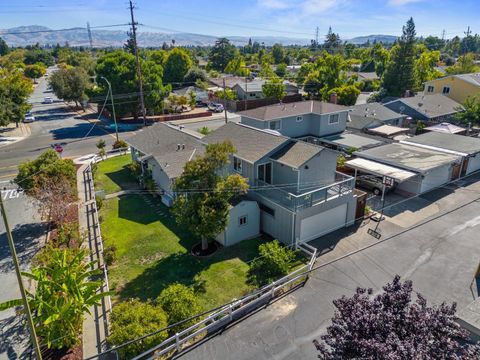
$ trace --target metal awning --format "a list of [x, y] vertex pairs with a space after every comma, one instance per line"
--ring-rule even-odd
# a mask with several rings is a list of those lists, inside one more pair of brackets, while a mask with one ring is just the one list
[[370, 173], [380, 176], [384, 176], [389, 177], [394, 179], [398, 182], [402, 182], [417, 175], [416, 173], [388, 165], [382, 164], [374, 161], [361, 158], [356, 158], [346, 162], [345, 165], [351, 168]]

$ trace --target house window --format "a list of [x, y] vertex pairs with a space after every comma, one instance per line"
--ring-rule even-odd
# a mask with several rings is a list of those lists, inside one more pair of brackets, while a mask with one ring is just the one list
[[249, 97], [256, 97], [256, 93], [249, 93]]
[[450, 87], [448, 86], [444, 86], [442, 92], [442, 94], [446, 95], [450, 93]]
[[233, 167], [235, 171], [241, 173], [242, 171], [242, 160], [234, 156], [233, 159]]
[[277, 120], [275, 121], [271, 121], [269, 122], [269, 126], [270, 130], [280, 130], [281, 128], [281, 120]]
[[272, 163], [265, 163], [267, 164], [262, 164], [258, 166], [258, 178], [259, 180], [269, 184], [272, 184]]
[[261, 203], [259, 203], [259, 207], [261, 211], [262, 211], [273, 217], [275, 217], [275, 210]]
[[329, 123], [328, 121], [329, 125], [331, 125], [338, 124], [339, 122], [339, 114], [333, 114], [329, 116]]
[[240, 216], [238, 219], [239, 223], [239, 226], [242, 226], [247, 224], [247, 215], [242, 215], [244, 216]]
[[429, 85], [427, 88], [427, 92], [429, 93], [433, 93], [434, 91], [434, 86]]
[[296, 122], [302, 122], [303, 121], [303, 117], [301, 116], [297, 116], [296, 118]]

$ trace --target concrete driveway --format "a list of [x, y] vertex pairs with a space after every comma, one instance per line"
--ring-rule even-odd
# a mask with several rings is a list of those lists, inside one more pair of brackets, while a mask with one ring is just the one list
[[212, 338], [178, 357], [184, 359], [313, 359], [317, 356], [311, 340], [319, 338], [330, 323], [334, 310], [332, 301], [344, 295], [352, 295], [358, 286], [378, 290], [396, 274], [413, 281], [415, 291], [422, 293], [430, 303], [457, 302], [459, 310], [465, 307], [478, 295], [476, 287], [472, 290], [470, 286], [480, 258], [480, 249], [478, 235], [480, 228], [480, 184], [474, 183], [464, 187], [442, 190], [425, 195], [423, 199], [439, 208], [437, 213], [407, 228], [385, 221], [379, 227], [382, 237], [379, 242], [365, 234], [372, 223], [344, 230], [338, 234], [316, 240], [313, 244], [325, 253], [317, 261], [318, 269], [314, 272], [305, 286]]

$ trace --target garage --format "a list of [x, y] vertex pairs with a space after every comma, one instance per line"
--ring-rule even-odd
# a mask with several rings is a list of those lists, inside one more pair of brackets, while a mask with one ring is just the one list
[[300, 231], [300, 241], [304, 242], [312, 240], [340, 228], [345, 227], [345, 223], [347, 214], [347, 204], [342, 204], [342, 205], [301, 220]]
[[468, 158], [468, 163], [466, 173], [467, 175], [478, 170], [480, 170], [480, 153], [476, 153], [473, 157]]
[[439, 167], [435, 169], [431, 170], [426, 174], [425, 174], [421, 184], [421, 188], [420, 192], [423, 193], [427, 191], [440, 186], [444, 184], [449, 182], [451, 177], [451, 167], [448, 163], [447, 165]]

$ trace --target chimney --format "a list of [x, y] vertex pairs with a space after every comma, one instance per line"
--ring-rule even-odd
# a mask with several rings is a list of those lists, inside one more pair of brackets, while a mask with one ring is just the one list
[[330, 94], [330, 103], [335, 104], [337, 104], [337, 94], [334, 92]]

